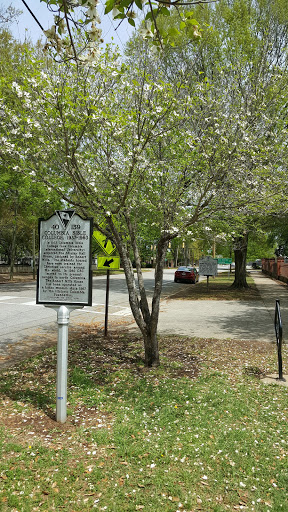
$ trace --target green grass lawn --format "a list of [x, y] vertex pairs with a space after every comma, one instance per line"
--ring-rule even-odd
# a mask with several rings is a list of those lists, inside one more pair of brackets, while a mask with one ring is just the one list
[[[124, 330], [112, 333], [106, 341], [96, 329], [77, 333], [69, 342], [69, 362], [68, 418], [64, 426], [55, 422], [56, 350], [50, 349], [36, 357], [0, 373], [0, 512], [65, 511], [135, 511], [172, 512], [244, 510], [249, 511], [288, 511], [287, 489], [288, 485], [288, 423], [287, 388], [274, 385], [263, 385], [260, 376], [277, 370], [276, 345], [264, 343], [191, 339], [183, 337], [165, 337], [160, 339], [161, 367], [148, 371], [143, 365], [142, 340]], [[284, 373], [288, 362], [288, 352], [285, 346], [283, 357]]]
[[247, 274], [247, 280], [248, 288], [243, 290], [236, 290], [231, 287], [234, 281], [234, 274], [222, 273], [214, 277], [209, 276], [208, 285], [206, 277], [202, 277], [200, 282], [195, 285], [187, 284], [178, 284], [179, 288], [179, 291], [169, 297], [170, 299], [197, 300], [259, 300], [260, 295], [252, 278]]

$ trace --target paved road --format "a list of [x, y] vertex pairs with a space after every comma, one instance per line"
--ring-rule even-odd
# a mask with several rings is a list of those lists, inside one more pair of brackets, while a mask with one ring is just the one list
[[[159, 333], [193, 336], [205, 338], [258, 340], [270, 342], [275, 341], [274, 322], [275, 298], [280, 299], [284, 340], [288, 338], [288, 286], [277, 282], [266, 277], [256, 270], [252, 274], [261, 295], [261, 300], [248, 302], [200, 300], [190, 301], [168, 299], [175, 290], [188, 285], [173, 283], [174, 271], [167, 269], [164, 274], [163, 290], [159, 323]], [[29, 337], [39, 335], [39, 342], [44, 343], [41, 339], [42, 334], [54, 335], [52, 339], [56, 339], [56, 311], [35, 304], [35, 283], [8, 283], [0, 285], [0, 362], [12, 347], [18, 347], [26, 351], [29, 344], [21, 342]], [[93, 306], [72, 312], [70, 324], [72, 328], [80, 324], [104, 325], [104, 310], [106, 287], [106, 276], [94, 278], [93, 283]], [[110, 282], [109, 326], [115, 322], [124, 322], [129, 324], [134, 330], [135, 326], [129, 305], [124, 275], [113, 275]], [[148, 291], [148, 295], [152, 296], [154, 271], [145, 273], [145, 283]]]
[[[33, 330], [40, 328], [47, 332], [56, 320], [56, 312], [41, 305], [36, 305], [35, 299], [36, 293], [36, 287], [35, 283], [9, 283], [0, 285], [0, 336], [1, 342], [12, 342], [17, 340], [22, 337], [33, 334]], [[100, 277], [93, 280], [93, 307], [86, 307], [82, 310], [76, 310], [71, 313], [71, 323], [78, 321], [85, 323], [89, 323], [104, 317], [105, 291], [105, 278]], [[130, 311], [125, 287], [125, 283], [121, 276], [111, 276], [111, 294], [110, 296], [111, 308], [110, 312], [112, 316], [124, 317], [130, 315]]]
[[[56, 312], [41, 305], [36, 305], [35, 299], [36, 295], [36, 285], [32, 282], [27, 283], [14, 283], [0, 284], [0, 348], [2, 343], [12, 343], [38, 332], [49, 332], [56, 321]], [[71, 327], [77, 323], [93, 323], [104, 322], [106, 289], [106, 276], [93, 277], [93, 306], [71, 312]], [[109, 318], [109, 322], [118, 321], [122, 319], [132, 320], [131, 310], [130, 309], [125, 278], [123, 274], [110, 275]], [[174, 271], [170, 271], [165, 272], [163, 286], [163, 298], [172, 293], [176, 286], [173, 281]], [[148, 291], [148, 296], [152, 294], [154, 283], [154, 271], [144, 272], [146, 286]]]

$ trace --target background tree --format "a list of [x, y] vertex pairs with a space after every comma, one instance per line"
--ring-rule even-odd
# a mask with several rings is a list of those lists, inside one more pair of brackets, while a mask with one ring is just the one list
[[0, 159], [0, 253], [4, 254], [10, 267], [10, 280], [13, 280], [14, 266], [17, 260], [25, 256], [32, 255], [33, 251], [33, 242], [37, 237], [38, 218], [50, 216], [52, 210], [61, 207], [61, 201], [59, 195], [39, 183], [35, 184], [33, 180], [18, 173], [16, 168], [12, 166], [9, 158], [2, 163]]
[[21, 11], [17, 9], [15, 9], [11, 4], [7, 6], [9, 7], [4, 8], [4, 6], [0, 6], [0, 24], [1, 28], [5, 28], [7, 29], [11, 23], [17, 19], [21, 13]]
[[[214, 125], [215, 132], [220, 134], [218, 141], [214, 139], [214, 146], [219, 153], [224, 138], [234, 138], [235, 149], [243, 135], [252, 142], [251, 147], [241, 153], [238, 150], [238, 163], [234, 157], [235, 173], [235, 180], [242, 179], [240, 169], [244, 167], [251, 186], [251, 196], [241, 208], [230, 209], [231, 229], [227, 230], [237, 232], [234, 245], [236, 267], [234, 287], [247, 287], [245, 267], [247, 244], [247, 231], [245, 224], [251, 227], [251, 209], [246, 206], [256, 192], [253, 173], [265, 168], [267, 180], [275, 181], [275, 195], [265, 198], [262, 193], [263, 209], [272, 208], [278, 202], [278, 208], [283, 211], [284, 195], [280, 201], [281, 187], [277, 189], [278, 172], [283, 172], [287, 165], [286, 143], [287, 133], [287, 55], [286, 51], [288, 19], [284, 1], [278, 0], [274, 2], [253, 0], [222, 1], [203, 10], [196, 10], [195, 14], [201, 25], [208, 27], [202, 34], [202, 38], [197, 45], [191, 45], [188, 38], [178, 39], [177, 46], [167, 51], [161, 65], [171, 80], [187, 73], [191, 68], [190, 78], [192, 88], [198, 80], [207, 80], [215, 90], [215, 95], [226, 94], [224, 110], [232, 119], [235, 129], [234, 133], [227, 131], [223, 124], [219, 127], [219, 118]], [[225, 212], [229, 203], [229, 197], [225, 195]], [[239, 226], [234, 225], [239, 216]], [[254, 146], [255, 137], [259, 141]], [[239, 232], [242, 225], [244, 232]], [[170, 23], [165, 19], [164, 25]], [[212, 157], [210, 164], [214, 165]], [[229, 195], [229, 185], [227, 191]]]
[[264, 255], [267, 257], [284, 256], [288, 256], [288, 231], [287, 214], [287, 210], [281, 216], [278, 212], [265, 218], [265, 229], [268, 234], [268, 239], [267, 241], [273, 250], [270, 255]]
[[[10, 266], [10, 279], [13, 280], [14, 265], [17, 259], [32, 252], [32, 231], [37, 232], [37, 218], [44, 216], [54, 208], [60, 205], [60, 198], [54, 194], [46, 187], [39, 184], [35, 185], [31, 177], [24, 176], [18, 173], [17, 159], [13, 158], [13, 151], [4, 152], [0, 150], [0, 253], [4, 254]], [[14, 39], [8, 29], [0, 29], [0, 105], [1, 117], [10, 109], [17, 108], [11, 88], [11, 84], [22, 80], [22, 77], [28, 73], [26, 66], [26, 52], [30, 51], [31, 47], [29, 43], [21, 44]], [[8, 132], [7, 125], [1, 123], [0, 131], [1, 141], [3, 145], [7, 144], [10, 150], [12, 149], [7, 137], [10, 130], [10, 136], [15, 137], [17, 130], [17, 119], [11, 116]], [[10, 19], [11, 10], [6, 13], [2, 10], [2, 16]], [[23, 133], [23, 138], [28, 134]], [[25, 100], [29, 102], [27, 95]]]

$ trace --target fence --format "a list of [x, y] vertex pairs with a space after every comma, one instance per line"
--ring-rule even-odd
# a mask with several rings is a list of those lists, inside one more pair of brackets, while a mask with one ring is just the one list
[[280, 301], [277, 299], [276, 301], [274, 322], [276, 338], [277, 346], [278, 358], [278, 362], [279, 380], [286, 380], [283, 378], [282, 361], [282, 324], [280, 308]]
[[274, 259], [276, 258], [266, 258], [262, 259], [262, 272], [274, 278], [282, 281], [286, 283], [288, 283], [288, 263], [284, 263], [284, 258], [277, 258], [277, 260]]
[[[15, 265], [13, 270], [15, 274], [26, 273], [32, 273], [33, 271], [32, 267], [30, 266]], [[0, 274], [5, 274], [10, 273], [10, 266], [8, 265], [0, 265]]]

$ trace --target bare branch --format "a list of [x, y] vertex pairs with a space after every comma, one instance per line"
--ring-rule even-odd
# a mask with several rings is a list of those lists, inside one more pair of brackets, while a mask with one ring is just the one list
[[31, 10], [30, 8], [27, 4], [25, 0], [22, 0], [22, 2], [25, 6], [36, 22], [39, 26], [44, 33], [44, 29], [34, 14]]

